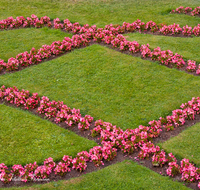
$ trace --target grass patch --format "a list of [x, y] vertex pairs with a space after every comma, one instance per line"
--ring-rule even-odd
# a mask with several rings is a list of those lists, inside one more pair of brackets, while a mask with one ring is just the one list
[[181, 0], [183, 1], [177, 0], [172, 1], [170, 0], [152, 0], [93, 0], [33, 0], [26, 1], [26, 0], [15, 1], [13, 0], [5, 0], [0, 2], [0, 6], [1, 12], [0, 19], [4, 19], [11, 16], [15, 17], [21, 15], [26, 17], [35, 14], [40, 17], [47, 15], [53, 19], [57, 17], [63, 19], [69, 18], [73, 22], [79, 22], [82, 24], [95, 24], [99, 27], [102, 27], [106, 25], [111, 23], [116, 24], [121, 24], [125, 21], [128, 22], [132, 22], [138, 19], [140, 19], [145, 22], [152, 20], [157, 23], [164, 23], [169, 24], [178, 23], [182, 25], [190, 24], [192, 26], [199, 24], [199, 18], [183, 15], [169, 14], [170, 10], [174, 9], [180, 6], [190, 6], [194, 8], [199, 6], [199, 1], [195, 0]]
[[94, 45], [83, 49], [79, 49], [57, 59], [37, 65], [15, 73], [0, 76], [0, 85], [12, 86], [16, 86], [21, 89], [29, 90], [32, 92], [38, 92], [40, 96], [46, 95], [53, 100], [60, 100], [71, 107], [79, 108], [83, 114], [89, 114], [98, 119], [110, 122], [125, 129], [138, 127], [138, 125], [146, 125], [149, 121], [171, 113], [172, 109], [177, 109], [184, 102], [186, 102], [194, 96], [199, 96], [200, 78], [185, 73], [174, 69], [170, 69], [151, 62], [120, 53], [98, 45]]
[[[175, 182], [168, 177], [164, 177], [154, 172], [149, 169], [139, 165], [131, 161], [124, 161], [111, 166], [109, 166], [96, 172], [90, 173], [78, 178], [74, 178], [67, 181], [63, 181], [51, 182], [47, 184], [41, 185], [35, 185], [31, 187], [22, 187], [17, 189], [26, 189], [32, 190], [43, 189], [60, 189], [58, 190], [67, 189], [71, 190], [80, 189], [90, 189], [97, 190], [101, 189], [112, 190], [116, 189], [117, 190], [131, 189], [136, 190], [141, 189], [152, 190], [159, 189], [164, 190], [168, 189], [179, 190], [185, 190], [190, 188], [185, 187], [182, 183]], [[17, 188], [7, 188], [10, 189], [15, 189]]]
[[40, 164], [42, 164], [45, 158], [51, 157], [54, 158], [54, 161], [59, 160], [65, 155], [76, 156], [77, 153], [83, 150], [88, 150], [97, 144], [94, 142], [83, 138], [69, 131], [59, 127], [58, 126], [29, 113], [29, 112], [18, 109], [12, 108], [5, 105], [0, 104], [0, 122], [1, 120], [0, 129], [1, 133], [0, 134], [0, 163], [4, 163], [9, 166], [15, 164], [25, 164], [36, 161]]
[[0, 42], [1, 40], [0, 49], [0, 59], [2, 59], [6, 62], [10, 57], [14, 57], [18, 54], [26, 51], [30, 51], [32, 47], [38, 49], [42, 47], [42, 45], [46, 44], [50, 45], [52, 42], [62, 40], [66, 37], [70, 37], [73, 35], [71, 34], [65, 33], [59, 30], [55, 30], [47, 28], [36, 29], [34, 28], [29, 28], [25, 29], [21, 29], [4, 31], [0, 31]]
[[200, 166], [200, 146], [199, 142], [200, 136], [200, 123], [198, 123], [184, 131], [180, 134], [177, 136], [172, 138], [165, 142], [161, 144], [162, 148], [164, 148], [167, 152], [171, 152], [175, 155], [180, 159], [186, 158], [195, 163], [199, 168]]
[[159, 46], [161, 49], [162, 50], [170, 50], [174, 52], [172, 53], [178, 53], [187, 59], [191, 59], [200, 62], [200, 59], [199, 54], [200, 48], [199, 43], [200, 45], [200, 39], [199, 37], [187, 38], [171, 37], [167, 36], [161, 36], [146, 34], [135, 33], [132, 33], [124, 35], [127, 36], [127, 40], [132, 41], [136, 41], [140, 44], [149, 44], [151, 49], [153, 49]]

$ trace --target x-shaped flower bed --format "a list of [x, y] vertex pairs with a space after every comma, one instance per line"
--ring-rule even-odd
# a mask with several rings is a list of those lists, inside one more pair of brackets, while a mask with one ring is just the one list
[[[89, 116], [82, 117], [79, 110], [69, 108], [61, 102], [51, 101], [46, 97], [41, 98], [36, 94], [31, 95], [25, 90], [20, 91], [16, 88], [8, 88], [2, 87], [0, 93], [1, 99], [11, 104], [29, 109], [37, 109], [38, 113], [49, 118], [54, 118], [55, 123], [64, 122], [69, 126], [76, 125], [82, 131], [90, 128], [92, 136], [100, 135], [101, 145], [93, 148], [89, 152], [82, 152], [73, 159], [68, 156], [64, 156], [61, 162], [55, 164], [51, 158], [46, 159], [43, 166], [38, 166], [35, 164], [29, 164], [24, 167], [16, 165], [9, 169], [7, 174], [7, 167], [1, 163], [1, 179], [7, 179], [3, 182], [9, 182], [12, 178], [12, 174], [8, 174], [11, 170], [16, 176], [20, 176], [23, 181], [35, 178], [48, 178], [53, 173], [63, 175], [68, 172], [73, 168], [82, 171], [86, 169], [88, 160], [94, 163], [97, 166], [104, 164], [104, 160], [112, 160], [116, 155], [120, 149], [125, 153], [134, 155], [135, 160], [137, 155], [141, 158], [151, 157], [154, 166], [166, 166], [168, 175], [175, 175], [175, 173], [182, 173], [182, 180], [191, 182], [199, 180], [199, 169], [184, 158], [181, 162], [181, 166], [177, 165], [177, 159], [171, 154], [165, 157], [165, 152], [151, 142], [155, 138], [162, 134], [163, 129], [170, 130], [183, 125], [186, 120], [194, 120], [195, 116], [199, 114], [199, 98], [194, 98], [186, 104], [181, 106], [182, 109], [174, 110], [172, 116], [168, 116], [157, 121], [150, 121], [148, 127], [142, 126], [134, 130], [123, 130], [109, 123], [99, 120], [92, 124], [93, 117]], [[86, 45], [93, 39], [97, 41], [106, 43], [125, 51], [127, 50], [133, 53], [141, 52], [143, 57], [150, 57], [153, 59], [158, 60], [163, 64], [167, 65], [172, 64], [179, 68], [186, 64], [180, 55], [174, 54], [170, 51], [162, 51], [158, 48], [152, 52], [145, 44], [141, 46], [136, 42], [128, 42], [122, 35], [117, 34], [122, 28], [118, 26], [114, 28], [111, 24], [104, 29], [97, 29], [93, 27], [86, 26], [82, 28], [77, 23], [73, 25], [68, 21], [66, 21], [68, 25], [84, 34], [72, 36], [72, 39], [67, 38], [61, 42], [55, 42], [50, 46], [44, 46], [39, 50], [32, 49], [30, 53], [23, 53], [14, 58], [9, 59], [8, 63], [2, 61], [3, 71], [8, 71], [17, 70], [21, 67], [39, 63], [43, 60], [50, 57], [61, 54], [74, 48]], [[192, 71], [196, 69], [194, 61], [188, 61], [187, 69]], [[64, 27], [57, 18], [54, 22], [54, 28]], [[142, 149], [139, 153], [134, 150]], [[138, 23], [140, 27], [141, 22]], [[196, 72], [198, 74], [198, 68]], [[188, 66], [193, 67], [192, 69]]]

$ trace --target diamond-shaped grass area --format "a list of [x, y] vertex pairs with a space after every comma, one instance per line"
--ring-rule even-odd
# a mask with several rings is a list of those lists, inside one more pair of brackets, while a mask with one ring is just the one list
[[124, 129], [138, 127], [138, 125], [147, 125], [149, 121], [171, 114], [171, 110], [178, 109], [181, 104], [188, 101], [193, 97], [199, 95], [200, 78], [195, 76], [189, 75], [184, 72], [174, 69], [170, 69], [151, 62], [120, 53], [98, 45], [93, 45], [83, 49], [79, 49], [72, 52], [57, 59], [34, 66], [12, 74], [8, 74], [0, 76], [0, 85], [12, 86], [16, 86], [20, 89], [25, 89], [34, 92], [38, 92], [40, 96], [46, 95], [52, 100], [58, 100], [63, 101], [66, 105], [80, 109], [83, 115], [90, 114], [95, 120], [100, 119], [107, 121]]
[[177, 158], [181, 159], [186, 158], [194, 162], [199, 168], [200, 166], [200, 123], [198, 123], [184, 131], [180, 134], [178, 136], [174, 137], [160, 145], [168, 152], [173, 152], [173, 153]]
[[21, 164], [23, 165], [37, 161], [38, 164], [42, 164], [45, 159], [50, 157], [54, 158], [54, 161], [60, 161], [63, 155], [70, 155], [75, 157], [77, 153], [87, 149], [87, 151], [98, 144], [94, 142], [79, 136], [68, 130], [58, 127], [58, 126], [29, 113], [29, 112], [7, 106], [0, 103], [0, 122], [1, 120], [0, 129], [0, 163], [4, 163], [9, 166], [16, 164]]
[[[100, 190], [98, 189], [113, 190], [122, 190], [129, 189], [133, 190], [144, 189], [152, 190], [159, 189], [164, 190], [168, 189], [179, 190], [183, 190], [190, 189], [183, 185], [183, 183], [173, 181], [173, 180], [168, 177], [162, 176], [154, 172], [149, 169], [144, 167], [137, 164], [132, 161], [126, 161], [112, 165], [98, 171], [86, 174], [83, 176], [65, 181], [63, 180], [61, 181], [51, 182], [47, 184], [39, 185], [34, 185], [30, 187], [25, 186], [17, 189], [25, 189], [35, 190], [42, 189], [54, 189], [61, 190], [68, 189], [70, 190], [85, 189]], [[17, 188], [8, 188], [6, 189], [15, 189]]]

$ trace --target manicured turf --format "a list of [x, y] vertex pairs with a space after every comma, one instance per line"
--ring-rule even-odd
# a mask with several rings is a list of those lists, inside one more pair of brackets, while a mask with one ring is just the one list
[[[140, 124], [147, 124], [148, 121], [170, 114], [172, 110], [178, 108], [180, 104], [189, 100], [194, 96], [199, 96], [199, 82], [200, 78], [193, 76], [146, 61], [106, 49], [106, 48], [95, 45], [88, 48], [75, 51], [58, 59], [35, 66], [17, 73], [0, 77], [0, 85], [15, 86], [21, 89], [23, 88], [32, 92], [39, 92], [39, 94], [48, 96], [52, 99], [58, 100], [62, 100], [71, 107], [80, 108], [83, 114], [91, 114], [96, 119], [100, 119], [116, 124], [124, 129], [136, 127]], [[103, 27], [107, 24], [121, 24], [125, 21], [130, 23], [138, 19], [146, 22], [151, 20], [157, 23], [173, 24], [174, 22], [183, 25], [195, 26], [199, 23], [200, 18], [185, 15], [169, 14], [170, 10], [174, 9], [180, 6], [190, 6], [194, 8], [200, 5], [198, 0], [173, 0], [122, 0], [71, 0], [67, 1], [61, 0], [23, 0], [17, 1], [5, 0], [0, 2], [0, 8], [1, 10], [0, 19], [4, 19], [11, 16], [15, 17], [21, 15], [25, 17], [35, 14], [40, 17], [47, 15], [52, 19], [57, 18], [64, 19], [68, 18], [73, 22], [78, 22], [81, 24], [95, 24], [99, 27]], [[80, 178], [37, 186], [38, 189], [107, 189], [187, 189], [180, 183], [176, 183], [132, 162], [128, 164], [124, 162], [87, 175]], [[60, 31], [56, 31], [47, 29], [22, 29], [14, 31], [0, 31], [0, 59], [7, 59], [15, 55], [24, 51], [28, 51], [33, 47], [38, 48], [45, 44], [49, 44], [56, 40], [60, 40], [69, 35]], [[185, 39], [137, 34], [125, 34], [130, 36], [127, 40], [136, 40], [141, 43], [149, 43], [151, 47], [155, 47], [159, 46], [164, 49], [169, 49], [184, 56], [184, 58], [200, 61], [198, 54], [199, 50], [199, 38]], [[52, 142], [51, 135], [53, 135], [56, 127], [48, 122], [38, 119], [42, 126], [53, 126], [53, 130], [44, 132], [48, 138], [48, 142]], [[32, 124], [39, 122], [31, 114], [25, 122]], [[16, 164], [16, 160], [9, 154], [12, 164]], [[1, 107], [0, 111], [3, 115], [7, 114], [6, 110]], [[41, 145], [45, 153], [51, 150], [51, 147], [46, 149]], [[40, 133], [33, 133], [33, 139], [37, 138]], [[57, 145], [60, 151], [65, 151], [61, 146]], [[78, 137], [71, 137], [76, 141], [75, 145], [79, 145], [76, 140]], [[196, 139], [194, 143], [198, 144], [200, 140]], [[13, 117], [14, 121], [18, 122], [17, 117]], [[191, 145], [184, 145], [187, 150]], [[71, 145], [67, 152], [72, 151]], [[52, 156], [48, 152], [46, 157]], [[8, 122], [9, 127], [13, 122]], [[10, 144], [9, 138], [6, 143]], [[22, 148], [26, 149], [25, 143]], [[84, 145], [82, 149], [88, 148]], [[36, 152], [37, 157], [41, 156]], [[20, 135], [15, 138], [20, 139]], [[30, 159], [35, 159], [30, 155]], [[0, 118], [0, 122], [4, 119]]]
[[0, 134], [1, 143], [0, 144], [0, 163], [4, 163], [8, 165], [19, 164], [25, 164], [36, 161], [41, 165], [45, 159], [51, 157], [56, 161], [61, 160], [64, 155], [76, 156], [77, 153], [83, 150], [88, 150], [97, 144], [94, 142], [81, 137], [52, 123], [44, 120], [25, 111], [18, 109], [13, 108], [0, 104], [0, 122], [1, 120], [0, 129], [1, 133]]
[[125, 129], [138, 127], [140, 124], [145, 125], [151, 120], [170, 114], [173, 109], [177, 109], [184, 102], [188, 101], [194, 96], [199, 96], [200, 81], [200, 77], [196, 77], [174, 69], [170, 69], [151, 62], [120, 53], [98, 45], [94, 45], [84, 49], [80, 49], [72, 52], [60, 58], [31, 67], [19, 72], [0, 76], [0, 85], [12, 86], [16, 86], [21, 89], [23, 88], [32, 92], [38, 92], [40, 96], [46, 95], [53, 100], [61, 100], [72, 108], [79, 108], [83, 114], [89, 114], [98, 119], [102, 119], [105, 121], [110, 122]]
[[46, 28], [38, 29], [32, 28], [28, 28], [26, 29], [21, 29], [5, 31], [1, 31], [0, 34], [0, 42], [1, 40], [0, 49], [0, 59], [2, 59], [6, 62], [10, 57], [14, 57], [18, 54], [27, 51], [29, 52], [32, 48], [33, 46], [36, 50], [37, 49], [42, 47], [42, 45], [46, 44], [50, 45], [52, 42], [60, 40], [60, 41], [64, 39], [64, 37], [70, 37], [73, 35], [71, 34], [66, 33], [59, 31], [61, 30], [55, 30]]
[[132, 22], [138, 19], [140, 19], [145, 22], [152, 20], [157, 23], [163, 23], [172, 24], [175, 22], [181, 25], [185, 25], [187, 24], [193, 26], [199, 24], [199, 18], [183, 15], [169, 14], [170, 11], [180, 6], [190, 6], [194, 8], [199, 6], [199, 1], [195, 0], [181, 0], [159, 0], [159, 2], [156, 0], [90, 0], [67, 0], [69, 1], [61, 0], [25, 0], [15, 1], [5, 0], [0, 2], [1, 14], [0, 19], [4, 19], [11, 16], [15, 17], [20, 15], [27, 16], [31, 17], [31, 14], [35, 14], [40, 17], [47, 15], [53, 19], [57, 17], [63, 19], [69, 18], [73, 22], [79, 22], [82, 24], [95, 24], [99, 27], [102, 27], [106, 25], [111, 23], [116, 24], [121, 24], [125, 21], [128, 22]]
[[186, 158], [195, 163], [199, 168], [200, 166], [200, 142], [199, 144], [200, 136], [200, 123], [198, 123], [193, 126], [189, 128], [177, 136], [172, 138], [169, 140], [163, 143], [162, 146], [167, 152], [173, 152], [177, 157], [181, 159]]
[[[104, 190], [121, 190], [130, 189], [137, 190], [141, 189], [148, 190], [162, 189], [164, 190], [168, 189], [179, 190], [184, 190], [189, 189], [182, 184], [177, 182], [173, 181], [167, 177], [164, 177], [150, 170], [131, 161], [124, 161], [124, 162], [113, 165], [96, 172], [90, 173], [78, 178], [73, 178], [68, 181], [64, 181], [50, 182], [49, 184], [39, 185], [35, 185], [29, 188], [28, 187], [18, 188], [19, 189], [28, 189], [32, 190], [41, 189], [59, 189], [57, 190], [67, 189], [71, 190], [82, 189]], [[17, 189], [15, 188], [7, 188], [10, 189]]]
[[157, 48], [158, 46], [162, 49], [160, 50], [170, 50], [174, 52], [172, 53], [178, 53], [184, 57], [185, 59], [189, 59], [194, 60], [200, 63], [200, 59], [199, 54], [200, 48], [199, 43], [200, 45], [200, 39], [199, 37], [187, 38], [174, 37], [153, 35], [136, 33], [132, 33], [124, 35], [127, 36], [127, 40], [132, 41], [136, 41], [140, 44], [149, 44], [151, 49]]

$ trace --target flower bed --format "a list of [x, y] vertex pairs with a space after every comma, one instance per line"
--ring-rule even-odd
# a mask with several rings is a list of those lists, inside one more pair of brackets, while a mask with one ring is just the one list
[[[72, 170], [84, 171], [87, 167], [87, 162], [93, 162], [96, 167], [103, 165], [105, 160], [109, 161], [114, 159], [117, 155], [117, 150], [120, 150], [124, 153], [131, 154], [136, 150], [140, 150], [138, 157], [142, 159], [150, 157], [152, 160], [152, 166], [159, 167], [168, 164], [167, 175], [174, 176], [180, 173], [183, 181], [190, 182], [200, 181], [200, 168], [195, 167], [195, 165], [191, 163], [186, 158], [182, 159], [181, 163], [179, 166], [177, 160], [172, 153], [167, 154], [157, 146], [152, 143], [152, 139], [158, 137], [161, 131], [166, 130], [173, 130], [183, 125], [186, 120], [194, 120], [195, 116], [200, 114], [200, 98], [197, 97], [188, 102], [181, 105], [180, 109], [172, 110], [172, 115], [156, 120], [150, 121], [148, 126], [140, 126], [135, 129], [128, 129], [124, 131], [118, 127], [114, 126], [110, 123], [99, 120], [95, 121], [95, 128], [91, 132], [91, 137], [99, 136], [102, 146], [94, 146], [89, 152], [85, 151], [78, 153], [75, 159], [65, 154], [60, 162], [55, 163], [52, 158], [48, 158], [45, 160], [43, 165], [39, 166], [35, 163], [30, 163], [24, 166], [20, 165], [13, 165], [10, 170], [4, 163], [0, 163], [0, 180], [5, 183], [9, 183], [15, 177], [20, 177], [21, 181], [25, 182], [29, 181], [33, 181], [37, 179], [46, 179], [51, 173], [62, 176], [71, 171]], [[63, 104], [63, 102], [50, 101], [47, 97], [39, 97], [37, 93], [30, 94], [29, 91], [19, 90], [16, 87], [10, 88], [3, 86], [0, 89], [0, 99], [18, 107], [23, 107], [26, 109], [36, 109], [39, 114], [44, 115], [48, 118], [53, 118], [58, 123], [63, 122], [64, 121], [67, 125], [72, 126], [76, 124], [80, 130], [88, 130], [90, 125], [93, 120], [91, 116], [87, 115], [84, 117], [81, 116], [80, 111], [74, 108], [72, 109]]]

